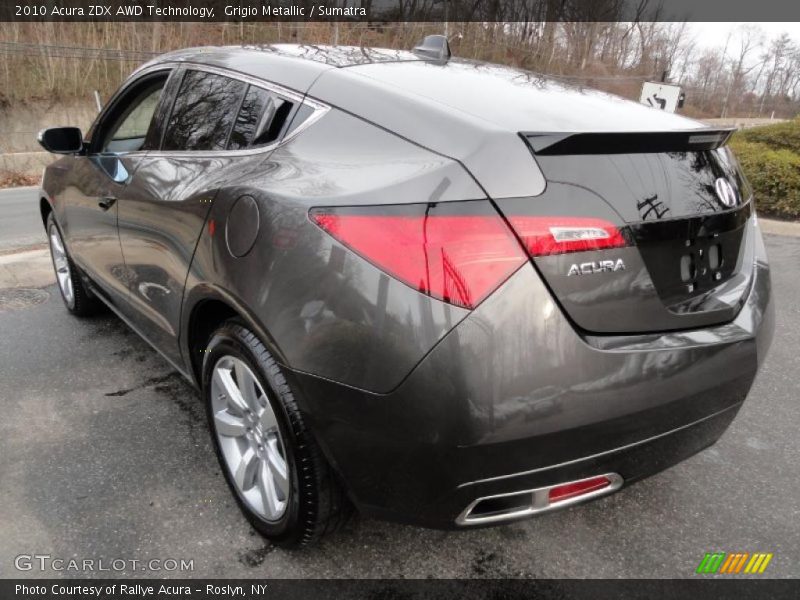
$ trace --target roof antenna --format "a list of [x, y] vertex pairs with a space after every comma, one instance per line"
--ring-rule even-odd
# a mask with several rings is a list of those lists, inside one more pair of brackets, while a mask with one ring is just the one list
[[421, 57], [445, 62], [450, 59], [451, 55], [450, 47], [446, 36], [442, 35], [427, 35], [421, 43], [413, 48], [413, 53]]

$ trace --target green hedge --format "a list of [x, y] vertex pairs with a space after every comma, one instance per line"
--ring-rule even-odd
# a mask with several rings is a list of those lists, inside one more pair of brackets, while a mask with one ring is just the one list
[[800, 118], [789, 122], [746, 130], [736, 134], [731, 142], [731, 146], [739, 160], [748, 179], [753, 186], [757, 208], [762, 214], [793, 219], [800, 218]]
[[785, 149], [796, 153], [800, 153], [800, 117], [791, 120], [772, 125], [750, 128], [736, 133], [736, 137], [749, 142], [761, 143], [776, 149]]

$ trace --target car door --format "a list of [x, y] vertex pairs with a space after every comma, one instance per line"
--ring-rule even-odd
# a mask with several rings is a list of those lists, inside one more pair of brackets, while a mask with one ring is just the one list
[[62, 227], [73, 258], [114, 305], [122, 308], [128, 295], [128, 286], [117, 226], [118, 210], [117, 200], [146, 154], [153, 117], [169, 72], [163, 71], [130, 82], [115, 95], [88, 133], [85, 154], [74, 157], [69, 176], [69, 185], [64, 188], [64, 213]]
[[236, 179], [236, 169], [243, 164], [242, 158], [254, 158], [254, 144], [264, 148], [265, 156], [282, 131], [275, 123], [288, 124], [288, 117], [301, 103], [280, 100], [263, 89], [237, 78], [198, 67], [185, 67], [177, 77], [181, 79], [172, 108], [163, 119], [163, 137], [160, 151], [150, 153], [142, 161], [119, 202], [119, 228], [130, 292], [130, 319], [141, 334], [177, 365], [183, 363], [179, 345], [180, 321], [183, 290], [195, 248], [211, 206], [221, 186]]

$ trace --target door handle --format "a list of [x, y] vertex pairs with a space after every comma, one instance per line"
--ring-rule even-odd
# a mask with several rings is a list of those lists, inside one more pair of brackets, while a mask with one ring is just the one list
[[117, 199], [114, 197], [102, 197], [98, 202], [98, 206], [104, 210], [107, 210], [113, 206]]

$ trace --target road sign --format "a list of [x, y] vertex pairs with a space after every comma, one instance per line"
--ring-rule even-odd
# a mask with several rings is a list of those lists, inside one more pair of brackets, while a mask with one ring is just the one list
[[644, 82], [642, 88], [640, 100], [641, 103], [651, 107], [669, 112], [674, 112], [682, 105], [683, 95], [680, 86], [661, 82]]

